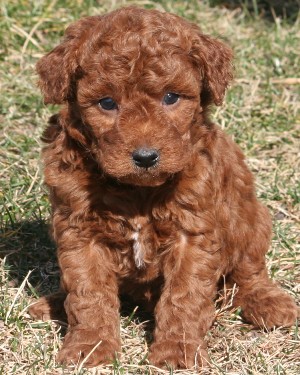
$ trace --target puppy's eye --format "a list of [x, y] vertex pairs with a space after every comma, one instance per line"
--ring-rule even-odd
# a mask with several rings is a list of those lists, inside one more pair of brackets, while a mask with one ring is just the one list
[[180, 96], [178, 94], [170, 92], [168, 92], [168, 94], [167, 92], [163, 98], [163, 103], [167, 105], [171, 105], [176, 103], [179, 99]]
[[99, 100], [99, 105], [105, 110], [113, 110], [118, 108], [117, 104], [113, 99], [109, 97], [106, 97]]

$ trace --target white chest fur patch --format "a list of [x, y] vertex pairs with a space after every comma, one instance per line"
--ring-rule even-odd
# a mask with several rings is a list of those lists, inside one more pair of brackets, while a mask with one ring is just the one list
[[134, 260], [137, 268], [139, 269], [144, 267], [143, 252], [142, 246], [139, 240], [139, 235], [140, 226], [139, 226], [137, 231], [133, 233], [132, 238], [134, 242], [133, 241], [133, 246]]

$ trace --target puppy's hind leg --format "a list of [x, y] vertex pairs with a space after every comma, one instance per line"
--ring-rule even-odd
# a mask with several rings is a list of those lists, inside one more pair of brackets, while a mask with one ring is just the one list
[[269, 246], [269, 240], [271, 232], [271, 223], [268, 214], [263, 206], [259, 206], [255, 227], [251, 231], [251, 237], [250, 234], [247, 248], [244, 248], [241, 258], [231, 273], [231, 280], [237, 284], [239, 288], [237, 294], [234, 299], [234, 305], [242, 307], [242, 314], [246, 321], [250, 322], [256, 326], [263, 328], [271, 328], [275, 326], [290, 326], [294, 324], [299, 314], [299, 309], [291, 296], [290, 296], [274, 282], [269, 278], [265, 262], [265, 255]]
[[51, 320], [67, 321], [66, 313], [64, 307], [64, 302], [66, 298], [66, 292], [60, 291], [53, 294], [43, 297], [39, 298], [36, 302], [29, 307], [29, 314], [35, 319], [44, 321]]

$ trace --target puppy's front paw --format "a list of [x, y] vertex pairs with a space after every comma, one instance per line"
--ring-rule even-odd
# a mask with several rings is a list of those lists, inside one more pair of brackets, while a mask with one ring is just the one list
[[66, 345], [64, 344], [57, 357], [58, 362], [62, 364], [69, 365], [77, 365], [82, 362], [84, 362], [84, 367], [94, 367], [100, 364], [107, 364], [112, 362], [116, 358], [116, 353], [113, 349], [110, 344], [106, 339], [94, 345], [84, 344], [76, 344], [72, 346]]
[[152, 364], [158, 367], [164, 368], [165, 367], [170, 367], [174, 369], [198, 368], [202, 368], [208, 365], [209, 361], [207, 352], [205, 348], [206, 346], [203, 341], [198, 343], [191, 343], [177, 342], [169, 340], [166, 340], [161, 342], [153, 343], [150, 349], [149, 360]]
[[105, 363], [109, 363], [113, 361], [120, 350], [120, 345], [118, 340], [101, 340], [97, 334], [86, 331], [80, 330], [76, 330], [71, 331], [66, 335], [63, 346], [59, 353], [57, 358], [58, 362], [67, 365], [76, 365], [84, 361], [84, 367], [93, 367]]

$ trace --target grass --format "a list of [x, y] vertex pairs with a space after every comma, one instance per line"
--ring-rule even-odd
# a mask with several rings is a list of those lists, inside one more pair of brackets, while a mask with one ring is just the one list
[[[55, 248], [48, 236], [49, 203], [43, 186], [39, 154], [41, 147], [39, 139], [48, 117], [58, 109], [44, 106], [36, 84], [34, 65], [39, 58], [59, 41], [67, 24], [84, 15], [102, 14], [122, 5], [132, 4], [132, 1], [56, 0], [2, 0], [0, 24], [0, 70], [1, 76], [0, 99], [0, 260], [0, 374], [167, 374], [172, 372], [155, 369], [146, 363], [148, 327], [133, 309], [123, 314], [121, 328], [123, 352], [118, 362], [92, 370], [86, 370], [79, 366], [73, 369], [62, 369], [55, 360], [65, 328], [50, 322], [33, 322], [25, 309], [35, 297], [56, 290], [59, 276], [55, 255]], [[224, 7], [222, 1], [167, 1], [141, 0], [134, 3], [143, 6], [171, 11], [198, 23], [206, 33], [222, 36], [233, 48], [236, 56], [236, 79], [227, 95], [226, 102], [212, 114], [213, 118], [232, 135], [245, 152], [250, 167], [256, 176], [258, 195], [270, 209], [274, 219], [274, 236], [267, 261], [270, 273], [299, 303], [300, 287], [299, 217], [300, 199], [300, 169], [299, 148], [300, 144], [299, 97], [299, 19], [294, 12], [291, 18], [277, 18], [274, 9], [269, 12], [273, 18], [266, 17], [266, 2], [258, 1], [235, 3], [233, 7]], [[220, 296], [215, 323], [207, 337], [212, 366], [202, 374], [277, 374], [296, 375], [300, 373], [300, 335], [298, 326], [264, 332], [253, 330], [241, 321], [239, 312], [231, 309]], [[182, 371], [181, 374], [192, 374], [192, 371]]]

